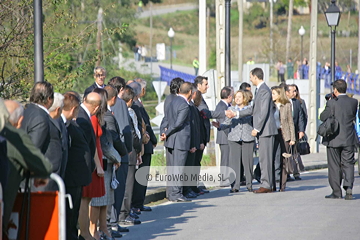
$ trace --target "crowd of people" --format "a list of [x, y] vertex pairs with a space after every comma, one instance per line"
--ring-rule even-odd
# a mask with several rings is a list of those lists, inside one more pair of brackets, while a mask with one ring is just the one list
[[135, 179], [136, 169], [149, 166], [153, 149], [157, 144], [157, 139], [153, 132], [147, 112], [143, 106], [141, 99], [146, 93], [146, 80], [138, 79], [127, 81], [120, 77], [112, 77], [105, 86], [106, 70], [98, 66], [94, 70], [94, 84], [87, 88], [82, 98], [77, 92], [71, 91], [62, 94], [54, 92], [52, 84], [45, 82], [40, 82], [35, 84], [30, 94], [30, 102], [24, 110], [22, 105], [16, 101], [10, 100], [1, 101], [1, 112], [6, 114], [1, 121], [1, 161], [1, 184], [4, 190], [4, 203], [5, 207], [4, 222], [4, 232], [7, 232], [10, 216], [21, 181], [28, 176], [34, 179], [30, 185], [31, 191], [57, 191], [59, 186], [53, 181], [48, 179], [51, 173], [56, 173], [64, 180], [67, 195], [71, 195], [73, 208], [68, 204], [66, 210], [66, 229], [67, 239], [114, 239], [122, 236], [121, 232], [130, 231], [123, 225], [134, 225], [141, 224], [139, 217], [142, 211], [152, 211], [150, 207], [144, 206], [145, 197], [147, 186], [139, 184]]
[[[4, 190], [4, 210], [3, 225], [5, 235], [8, 228], [10, 216], [21, 181], [30, 177], [34, 180], [29, 185], [31, 191], [58, 191], [58, 185], [48, 178], [51, 173], [56, 173], [64, 180], [66, 191], [72, 198], [73, 208], [66, 204], [66, 227], [67, 239], [114, 239], [122, 236], [121, 232], [130, 232], [124, 225], [139, 225], [141, 212], [153, 210], [144, 205], [147, 186], [138, 182], [134, 177], [138, 168], [149, 167], [157, 140], [150, 123], [150, 118], [140, 99], [146, 94], [146, 81], [140, 78], [127, 81], [120, 77], [112, 77], [105, 86], [106, 70], [98, 66], [94, 70], [94, 84], [87, 88], [82, 98], [77, 92], [56, 93], [49, 82], [36, 82], [30, 93], [30, 102], [25, 108], [17, 101], [0, 99], [0, 183]], [[286, 181], [302, 180], [299, 172], [293, 172], [294, 179], [286, 171], [284, 159], [296, 150], [296, 143], [304, 137], [307, 123], [306, 105], [296, 85], [283, 83], [270, 89], [263, 80], [264, 72], [259, 68], [254, 68], [250, 73], [250, 82], [257, 87], [253, 96], [250, 84], [243, 82], [236, 93], [230, 85], [222, 88], [220, 94], [221, 98], [214, 111], [210, 110], [203, 97], [209, 87], [208, 78], [198, 75], [192, 83], [174, 77], [170, 84], [170, 94], [165, 98], [164, 109], [165, 114], [160, 127], [160, 140], [165, 143], [168, 174], [182, 174], [186, 165], [199, 175], [204, 150], [210, 140], [211, 124], [216, 127], [218, 132], [216, 142], [221, 148], [221, 166], [231, 167], [236, 172], [236, 180], [230, 182], [228, 177], [223, 178], [222, 186], [231, 186], [230, 193], [239, 192], [240, 186], [245, 186], [249, 192], [264, 193], [276, 191], [276, 183], [279, 183], [279, 191], [286, 191]], [[344, 177], [345, 199], [352, 199], [352, 190], [354, 179], [354, 154], [355, 134], [353, 122], [357, 111], [357, 101], [346, 96], [346, 81], [338, 80], [333, 83], [334, 93], [320, 117], [322, 121], [334, 115], [338, 120], [340, 129], [337, 135], [322, 140], [328, 146], [329, 180], [333, 193], [325, 198], [342, 198], [341, 182]], [[165, 195], [170, 202], [186, 202], [210, 191], [196, 183], [184, 186], [180, 181], [167, 186]], [[253, 152], [258, 147], [259, 163], [253, 173]], [[253, 178], [261, 184], [259, 189], [254, 190], [252, 186]], [[217, 119], [211, 123], [209, 119]]]

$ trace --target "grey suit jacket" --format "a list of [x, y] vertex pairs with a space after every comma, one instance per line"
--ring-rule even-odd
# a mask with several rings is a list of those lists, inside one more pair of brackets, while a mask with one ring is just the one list
[[189, 105], [185, 99], [181, 96], [177, 96], [171, 103], [171, 108], [168, 108], [167, 115], [169, 124], [168, 128], [165, 132], [167, 138], [165, 142], [165, 147], [173, 149], [185, 150], [186, 151], [190, 150], [191, 127], [190, 126], [190, 109]]
[[30, 103], [24, 111], [24, 118], [21, 127], [30, 137], [35, 146], [39, 148], [44, 155], [48, 147], [50, 139], [49, 115], [42, 109], [37, 105]]
[[168, 124], [167, 113], [168, 109], [171, 104], [171, 103], [176, 96], [177, 98], [177, 95], [173, 94], [171, 94], [167, 96], [164, 102], [164, 116], [161, 123], [160, 128], [160, 134], [165, 133], [166, 129], [168, 128]]
[[[220, 124], [224, 122], [226, 118], [225, 114], [224, 114], [226, 109], [227, 111], [228, 107], [228, 106], [224, 101], [220, 100], [216, 107], [214, 112], [217, 113], [213, 115], [215, 115], [223, 113], [220, 118], [217, 119]], [[217, 144], [228, 144], [228, 137], [229, 129], [225, 129], [222, 131], [218, 131], [216, 141]]]
[[[114, 114], [116, 120], [119, 126], [119, 128], [122, 134], [121, 139], [122, 142], [125, 143], [128, 152], [132, 152], [133, 141], [132, 130], [130, 124], [130, 118], [126, 104], [121, 98], [118, 98], [115, 105], [111, 108]], [[123, 157], [127, 158], [127, 155]]]
[[329, 147], [340, 147], [353, 146], [357, 141], [357, 137], [355, 131], [354, 125], [358, 104], [358, 100], [351, 98], [346, 95], [340, 95], [337, 100], [333, 99], [329, 100], [326, 105], [325, 110], [321, 113], [320, 118], [321, 121], [325, 121], [329, 117], [332, 115], [331, 110], [332, 107], [334, 110], [334, 117], [338, 120], [339, 124], [339, 128], [338, 132], [329, 138], [323, 138], [323, 144]]
[[[224, 122], [220, 125], [219, 132], [221, 132], [224, 130], [229, 130], [228, 136], [227, 140], [236, 142], [241, 141], [250, 142], [255, 140], [255, 139], [251, 134], [252, 129], [253, 131], [252, 120], [253, 122], [252, 116], [248, 116], [237, 119], [232, 119], [226, 118]], [[237, 107], [230, 107], [229, 109], [233, 111], [236, 111]], [[252, 106], [248, 106], [243, 109], [250, 108]]]
[[273, 104], [271, 91], [265, 82], [259, 88], [256, 95], [254, 99], [253, 106], [244, 110], [238, 112], [238, 117], [240, 118], [245, 116], [252, 115], [253, 117], [253, 128], [259, 131], [258, 136], [261, 137], [273, 136], [278, 134], [278, 132], [275, 121], [274, 114], [275, 110]]

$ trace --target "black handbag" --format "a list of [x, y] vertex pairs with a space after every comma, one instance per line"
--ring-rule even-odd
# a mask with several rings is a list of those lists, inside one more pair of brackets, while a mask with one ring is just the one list
[[297, 149], [299, 154], [301, 155], [305, 155], [310, 154], [310, 148], [309, 144], [307, 140], [307, 136], [306, 135], [302, 138], [301, 138], [297, 144]]
[[339, 124], [337, 120], [334, 115], [334, 110], [335, 109], [331, 108], [331, 116], [329, 117], [318, 127], [318, 132], [317, 130], [318, 135], [319, 135], [323, 137], [329, 137], [337, 133], [339, 126]]
[[305, 169], [300, 155], [294, 146], [294, 151], [291, 149], [293, 149], [292, 146], [289, 146], [289, 154], [291, 154], [291, 156], [287, 157], [284, 158], [285, 165], [285, 169], [288, 174], [293, 174], [295, 171], [295, 169], [299, 170], [296, 172], [301, 172]]

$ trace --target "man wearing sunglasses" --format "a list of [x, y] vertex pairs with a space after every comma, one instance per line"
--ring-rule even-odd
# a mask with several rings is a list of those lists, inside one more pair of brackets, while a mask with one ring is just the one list
[[92, 92], [93, 89], [98, 88], [103, 88], [107, 85], [104, 84], [106, 76], [106, 70], [102, 67], [99, 66], [94, 69], [94, 78], [95, 80], [94, 84], [93, 84], [85, 90], [84, 94], [84, 98], [88, 93]]

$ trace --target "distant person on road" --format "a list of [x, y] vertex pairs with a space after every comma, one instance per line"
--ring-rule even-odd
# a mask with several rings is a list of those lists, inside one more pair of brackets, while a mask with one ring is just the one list
[[294, 64], [291, 57], [290, 59], [289, 57], [287, 64], [286, 69], [287, 67], [287, 79], [293, 79], [294, 77]]
[[337, 132], [329, 137], [324, 137], [322, 142], [327, 148], [328, 172], [329, 183], [332, 189], [332, 193], [324, 198], [333, 199], [338, 199], [342, 198], [342, 193], [341, 184], [343, 181], [343, 188], [346, 192], [345, 200], [353, 200], [352, 191], [354, 180], [354, 167], [355, 161], [354, 156], [355, 144], [358, 140], [356, 138], [354, 123], [356, 118], [358, 103], [356, 99], [351, 98], [346, 95], [347, 83], [343, 80], [336, 80], [333, 85], [333, 93], [338, 99], [331, 98], [326, 104], [325, 110], [320, 114], [320, 120], [324, 121], [333, 115], [339, 124]]
[[193, 64], [193, 65], [195, 72], [195, 76], [199, 75], [198, 74], [199, 66], [199, 62], [197, 57], [195, 57], [192, 64]]
[[135, 45], [133, 48], [134, 56], [134, 60], [137, 61], [138, 61], [138, 52], [139, 48], [138, 45]]
[[143, 2], [140, 0], [138, 4], [138, 12], [143, 12], [143, 8], [142, 10], [143, 6]]
[[256, 63], [251, 59], [253, 58], [250, 57], [247, 62], [246, 64], [251, 65]]

